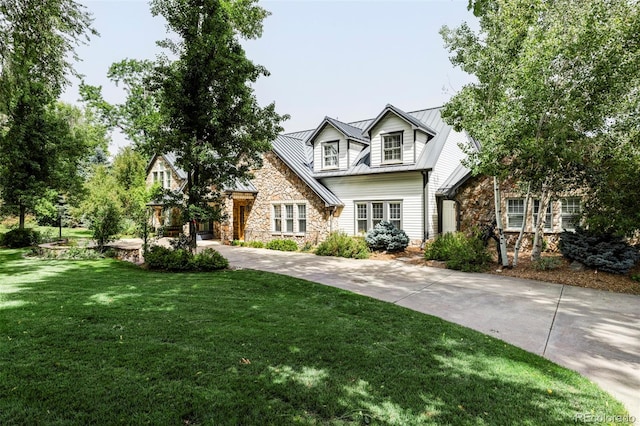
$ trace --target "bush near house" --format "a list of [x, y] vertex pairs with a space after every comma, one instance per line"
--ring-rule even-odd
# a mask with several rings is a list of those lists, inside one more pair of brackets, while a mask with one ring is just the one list
[[560, 250], [563, 255], [569, 259], [580, 262], [586, 266], [602, 271], [618, 274], [625, 274], [636, 265], [640, 258], [640, 253], [637, 248], [631, 246], [620, 237], [579, 228], [574, 232], [564, 231], [560, 237]]
[[213, 249], [209, 248], [195, 255], [188, 250], [182, 249], [172, 249], [161, 246], [152, 246], [144, 255], [145, 262], [150, 270], [161, 270], [173, 272], [186, 271], [195, 271], [208, 272], [228, 268], [228, 262], [221, 254]]
[[332, 256], [359, 259], [365, 259], [369, 257], [370, 252], [367, 244], [363, 238], [348, 236], [345, 232], [333, 232], [328, 236], [326, 240], [319, 244], [315, 252], [316, 255], [325, 256]]
[[433, 241], [428, 243], [425, 248], [425, 258], [428, 260], [433, 260], [446, 261], [446, 268], [468, 272], [479, 272], [485, 270], [491, 258], [481, 239], [474, 235], [469, 236], [459, 231], [454, 233], [447, 233], [439, 236]]
[[270, 241], [266, 244], [266, 248], [271, 250], [286, 251], [298, 251], [298, 246], [296, 242], [292, 240], [288, 239], [276, 239]]
[[402, 251], [409, 245], [409, 238], [403, 230], [397, 229], [394, 225], [387, 221], [381, 221], [365, 235], [365, 240], [371, 250], [385, 250], [389, 252]]

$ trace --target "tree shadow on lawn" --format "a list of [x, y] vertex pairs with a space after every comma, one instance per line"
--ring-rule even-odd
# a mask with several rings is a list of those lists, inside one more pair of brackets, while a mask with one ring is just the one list
[[0, 342], [0, 392], [6, 396], [0, 404], [0, 422], [80, 422], [84, 423], [225, 424], [500, 424], [563, 425], [573, 423], [578, 413], [622, 414], [625, 410], [583, 377], [495, 339], [432, 317], [336, 289], [287, 277], [249, 271], [233, 271], [210, 274], [168, 274], [148, 272], [119, 262], [101, 261], [95, 269], [86, 261], [28, 289], [21, 296], [32, 305], [5, 311], [7, 321], [0, 331], [13, 339]]

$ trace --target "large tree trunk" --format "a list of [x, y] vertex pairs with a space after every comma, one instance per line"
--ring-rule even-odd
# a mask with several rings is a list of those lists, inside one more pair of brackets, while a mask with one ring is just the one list
[[507, 254], [506, 243], [503, 226], [502, 217], [502, 213], [500, 193], [500, 189], [498, 183], [497, 177], [494, 176], [493, 185], [494, 183], [494, 196], [495, 204], [496, 224], [498, 231], [499, 236], [500, 254], [501, 259], [500, 259], [502, 267], [507, 267], [509, 266]]
[[22, 203], [19, 207], [19, 229], [23, 230], [25, 227], [26, 208]]
[[526, 226], [527, 220], [528, 214], [527, 216], [528, 207], [530, 200], [530, 182], [527, 186], [527, 193], [525, 198], [524, 207], [524, 211], [523, 220], [519, 235], [515, 245], [513, 262], [513, 266], [516, 267], [517, 265], [518, 257], [524, 233]]
[[544, 228], [546, 213], [551, 197], [551, 192], [547, 184], [543, 185], [541, 197], [538, 210], [538, 217], [535, 226], [534, 240], [531, 255], [531, 260], [535, 261], [540, 260], [544, 238]]

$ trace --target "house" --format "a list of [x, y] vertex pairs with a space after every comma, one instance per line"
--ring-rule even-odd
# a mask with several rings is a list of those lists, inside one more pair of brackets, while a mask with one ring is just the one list
[[[347, 123], [328, 117], [323, 118], [315, 129], [279, 135], [272, 144], [272, 150], [264, 154], [262, 167], [254, 172], [254, 178], [249, 182], [238, 182], [225, 190], [225, 211], [228, 219], [222, 223], [200, 225], [199, 234], [223, 240], [266, 241], [277, 238], [295, 239], [299, 244], [321, 242], [330, 232], [339, 230], [351, 235], [363, 234], [384, 219], [405, 231], [414, 245], [419, 245], [450, 227], [455, 205], [437, 194], [447, 182], [452, 182], [465, 156], [462, 146], [475, 143], [466, 133], [457, 132], [442, 120], [440, 107], [407, 112], [389, 104], [384, 107], [376, 117]], [[147, 183], [180, 190], [187, 175], [175, 166], [175, 158], [171, 153], [152, 157], [147, 170]], [[166, 211], [159, 202], [155, 207], [154, 225], [172, 227], [179, 222], [176, 212]]]
[[[461, 163], [438, 190], [436, 195], [446, 214], [442, 231], [447, 232], [455, 230], [468, 231], [477, 226], [492, 223], [495, 217], [493, 178], [488, 176], [472, 176], [472, 172]], [[508, 245], [514, 244], [526, 218], [524, 247], [531, 245], [535, 225], [538, 219], [540, 200], [533, 193], [525, 210], [525, 194], [512, 180], [500, 181], [502, 221]], [[544, 231], [548, 243], [554, 245], [558, 242], [560, 233], [566, 230], [573, 231], [578, 224], [581, 213], [583, 198], [579, 191], [568, 191], [551, 199], [545, 213], [545, 222]]]

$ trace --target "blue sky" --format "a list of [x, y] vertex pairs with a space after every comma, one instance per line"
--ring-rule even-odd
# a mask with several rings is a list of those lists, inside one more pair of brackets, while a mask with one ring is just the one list
[[[263, 38], [244, 42], [247, 57], [270, 70], [271, 75], [260, 80], [253, 86], [260, 105], [275, 101], [278, 113], [291, 115], [291, 119], [284, 123], [285, 131], [297, 131], [316, 127], [326, 115], [346, 122], [375, 117], [388, 102], [406, 111], [441, 105], [472, 78], [451, 65], [438, 30], [444, 25], [455, 27], [466, 21], [475, 27], [475, 17], [466, 9], [467, 0], [378, 1], [296, 0], [262, 0], [261, 5], [273, 14], [265, 20]], [[140, 0], [81, 0], [95, 19], [94, 27], [102, 34], [77, 50], [83, 61], [75, 66], [89, 84], [102, 85], [105, 98], [112, 102], [122, 101], [124, 95], [120, 89], [109, 82], [105, 76], [110, 64], [125, 58], [152, 59], [161, 51], [154, 42], [167, 36], [162, 18], [151, 16], [147, 2]], [[75, 103], [78, 98], [75, 84], [63, 96], [64, 101]], [[127, 142], [115, 134], [112, 152]]]

